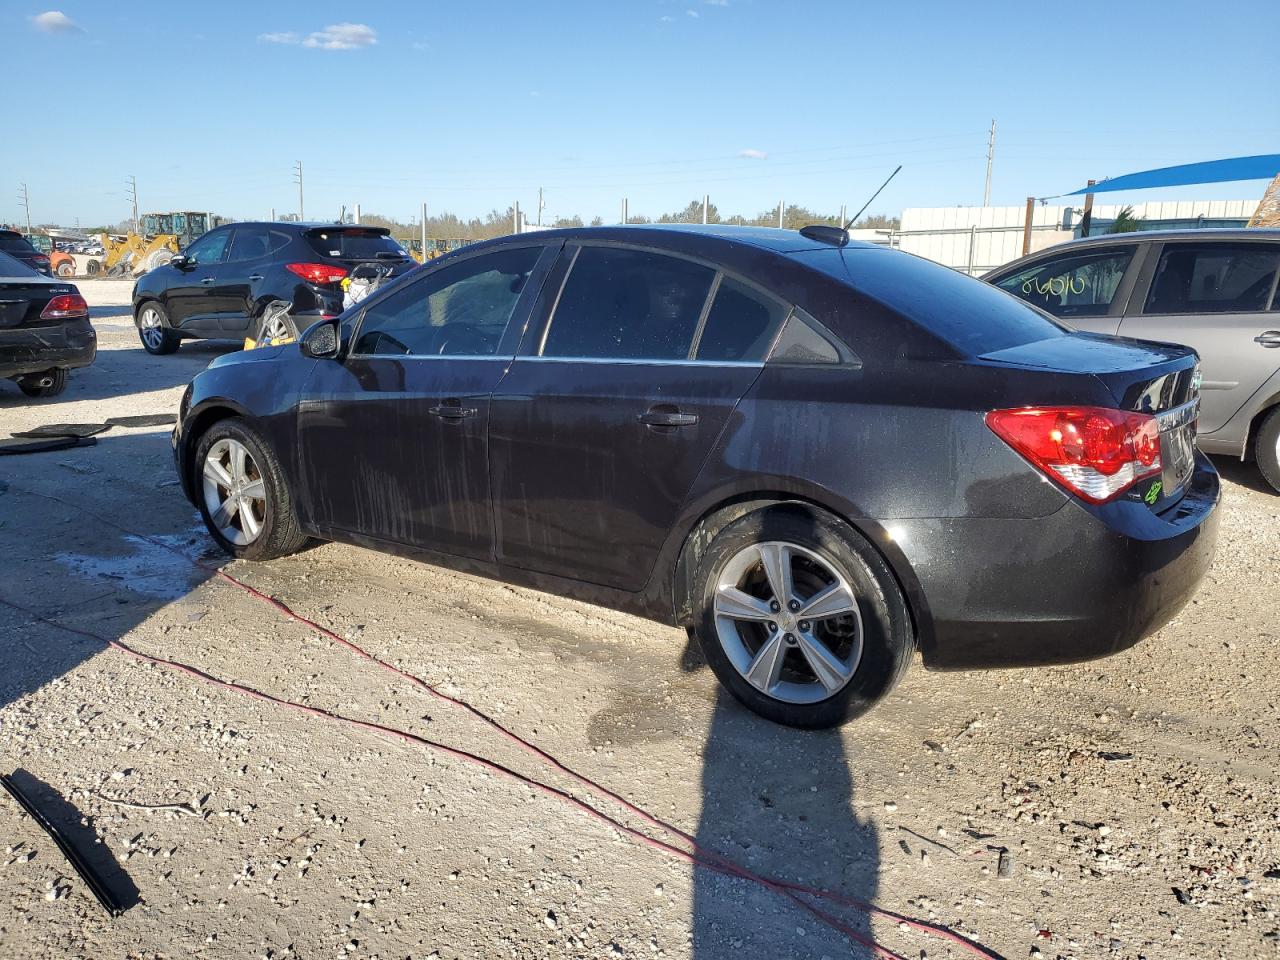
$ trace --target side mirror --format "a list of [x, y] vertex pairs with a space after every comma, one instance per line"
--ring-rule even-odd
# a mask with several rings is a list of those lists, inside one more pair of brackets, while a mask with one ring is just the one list
[[339, 327], [337, 319], [325, 319], [314, 324], [305, 331], [299, 341], [300, 350], [304, 356], [319, 359], [335, 358], [338, 354], [340, 344]]
[[178, 269], [186, 269], [192, 264], [186, 255], [178, 254], [172, 257], [168, 262], [168, 264]]

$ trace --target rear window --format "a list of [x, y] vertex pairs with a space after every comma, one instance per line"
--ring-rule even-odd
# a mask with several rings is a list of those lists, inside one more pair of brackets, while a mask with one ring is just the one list
[[311, 230], [306, 233], [306, 238], [314, 250], [321, 256], [343, 259], [387, 259], [408, 257], [402, 247], [385, 232], [365, 229], [336, 228]]
[[905, 317], [965, 354], [975, 356], [1066, 335], [1066, 328], [1017, 299], [988, 284], [920, 257], [882, 249], [835, 249], [808, 251], [796, 256], [802, 262], [841, 281]]
[[0, 250], [17, 253], [26, 254], [33, 252], [33, 246], [20, 234], [12, 232], [0, 232]]
[[25, 263], [0, 250], [0, 277], [27, 279], [42, 276]]

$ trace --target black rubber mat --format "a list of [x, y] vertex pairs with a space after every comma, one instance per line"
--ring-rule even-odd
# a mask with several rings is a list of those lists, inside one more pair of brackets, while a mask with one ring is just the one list
[[0, 439], [0, 455], [15, 455], [96, 445], [97, 440], [93, 437], [64, 437], [47, 438], [22, 438]]
[[176, 414], [152, 414], [146, 415], [115, 417], [107, 418], [106, 423], [111, 426], [132, 427], [162, 426], [176, 423]]
[[30, 430], [13, 432], [12, 436], [20, 438], [79, 437], [84, 438], [94, 436], [110, 429], [110, 425], [105, 423], [85, 423], [83, 424], [54, 424], [42, 425]]

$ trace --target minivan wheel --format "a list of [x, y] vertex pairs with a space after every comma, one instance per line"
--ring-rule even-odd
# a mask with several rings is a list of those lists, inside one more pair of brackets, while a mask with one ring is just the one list
[[297, 552], [308, 540], [299, 529], [287, 480], [274, 454], [257, 432], [239, 418], [219, 420], [202, 436], [197, 446], [194, 468], [194, 487], [200, 512], [210, 533], [224, 550], [239, 559], [268, 560]]
[[1275, 491], [1280, 492], [1280, 407], [1275, 407], [1260, 424], [1255, 439], [1255, 459], [1265, 480]]
[[692, 630], [717, 678], [747, 707], [773, 721], [792, 726], [814, 728], [834, 726], [862, 714], [887, 694], [908, 666], [916, 645], [907, 604], [888, 565], [875, 549], [850, 526], [828, 515], [772, 508], [747, 515], [727, 525], [711, 542], [701, 560], [698, 581], [703, 586], [700, 617]]
[[174, 353], [180, 346], [180, 339], [176, 333], [169, 328], [165, 311], [159, 303], [150, 300], [138, 310], [137, 323], [140, 339], [147, 352], [156, 355], [165, 355]]

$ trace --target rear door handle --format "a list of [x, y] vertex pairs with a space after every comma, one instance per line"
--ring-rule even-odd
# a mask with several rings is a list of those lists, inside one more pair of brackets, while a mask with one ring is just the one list
[[211, 284], [215, 282], [215, 277], [210, 277], [203, 278], [200, 282], [203, 284]]
[[1254, 338], [1254, 342], [1259, 344], [1266, 348], [1273, 348], [1280, 347], [1280, 331], [1270, 330], [1272, 331], [1266, 331], [1260, 335]]
[[650, 427], [678, 427], [691, 426], [697, 424], [699, 419], [697, 415], [684, 413], [674, 410], [653, 408], [638, 417], [641, 423]]
[[253, 274], [248, 277], [248, 280], [254, 282], [263, 280], [263, 275], [259, 274]]
[[468, 408], [461, 406], [460, 402], [456, 401], [435, 405], [429, 408], [429, 412], [440, 419], [449, 420], [459, 420], [474, 415], [479, 411], [475, 408]]

